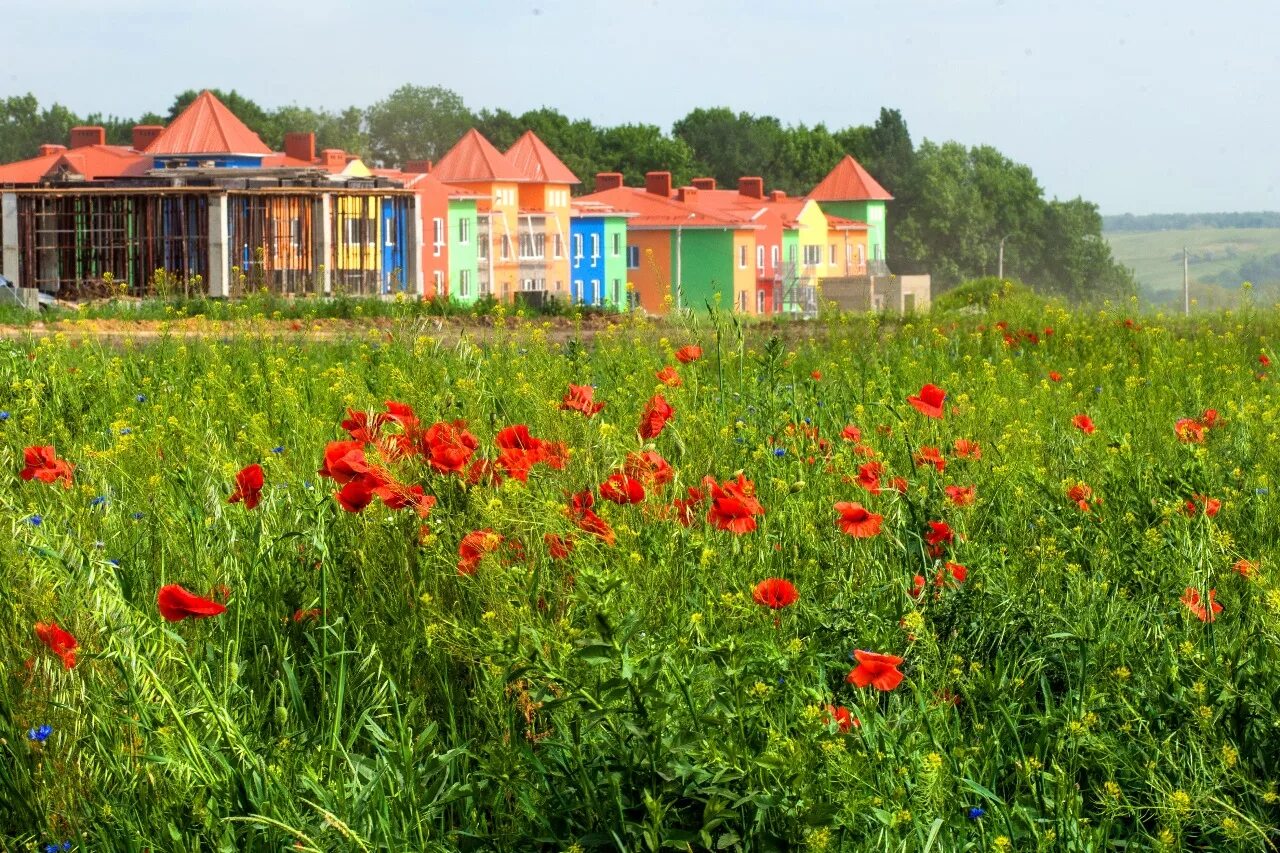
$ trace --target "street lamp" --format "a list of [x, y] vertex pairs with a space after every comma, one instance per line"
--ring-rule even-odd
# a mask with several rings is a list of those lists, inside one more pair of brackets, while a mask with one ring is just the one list
[[998, 279], [1003, 282], [1004, 242], [1013, 234], [1009, 234], [1002, 237], [999, 242], [998, 259]]

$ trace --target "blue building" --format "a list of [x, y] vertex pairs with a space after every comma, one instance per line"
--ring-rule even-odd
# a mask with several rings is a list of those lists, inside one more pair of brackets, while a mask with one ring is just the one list
[[569, 251], [570, 291], [573, 303], [621, 310], [627, 305], [626, 252], [626, 218], [632, 215], [601, 203], [574, 201], [571, 208]]

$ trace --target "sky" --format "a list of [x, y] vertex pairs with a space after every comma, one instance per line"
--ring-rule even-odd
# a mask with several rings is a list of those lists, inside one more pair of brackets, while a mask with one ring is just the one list
[[81, 115], [96, 112], [124, 116], [166, 112], [176, 93], [189, 88], [234, 89], [268, 107], [290, 104], [336, 109], [374, 103], [404, 83], [445, 86], [459, 93], [471, 109], [502, 107], [516, 114], [543, 105], [603, 124], [639, 122], [669, 126], [694, 108], [720, 106], [831, 129], [874, 122], [882, 105], [900, 109], [914, 138], [991, 145], [1032, 168], [1050, 197], [1093, 200], [1105, 214], [1280, 209], [1280, 4], [1274, 0], [1070, 0], [520, 0], [306, 0], [189, 0], [180, 4], [156, 0], [0, 0], [0, 97], [31, 92], [44, 104], [59, 102]]

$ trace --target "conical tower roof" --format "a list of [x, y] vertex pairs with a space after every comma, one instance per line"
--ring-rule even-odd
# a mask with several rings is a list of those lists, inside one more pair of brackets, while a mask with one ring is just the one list
[[886, 190], [850, 155], [846, 155], [810, 193], [807, 197], [816, 201], [857, 201], [872, 200], [887, 201], [893, 199], [892, 195]]
[[155, 156], [193, 154], [267, 155], [272, 153], [268, 146], [215, 96], [206, 89], [157, 136], [145, 150], [147, 154]]
[[506, 156], [528, 180], [543, 183], [579, 184], [580, 180], [551, 150], [533, 131], [529, 129], [506, 151]]

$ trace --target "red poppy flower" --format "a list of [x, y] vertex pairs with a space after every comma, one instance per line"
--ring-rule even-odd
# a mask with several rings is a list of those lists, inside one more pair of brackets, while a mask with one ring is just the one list
[[640, 481], [651, 488], [669, 483], [674, 479], [674, 472], [670, 465], [661, 454], [655, 451], [650, 450], [637, 453], [630, 453], [626, 458], [623, 469], [627, 476]]
[[55, 622], [46, 623], [38, 622], [34, 624], [34, 632], [39, 640], [61, 659], [65, 669], [72, 669], [76, 664], [76, 651], [78, 643], [74, 636], [62, 628]]
[[160, 588], [157, 593], [157, 606], [165, 621], [175, 622], [188, 618], [208, 618], [225, 612], [226, 608], [223, 604], [194, 594], [176, 584], [170, 584]]
[[389, 400], [384, 402], [387, 410], [385, 414], [380, 416], [384, 421], [390, 421], [397, 424], [407, 433], [416, 433], [420, 422], [413, 409], [409, 404]]
[[740, 473], [736, 480], [730, 480], [721, 485], [716, 483], [714, 478], [708, 477], [703, 480], [711, 499], [711, 504], [708, 511], [707, 521], [719, 529], [729, 531], [739, 535], [753, 531], [757, 528], [756, 516], [764, 515], [764, 508], [755, 497], [754, 484]]
[[1264, 367], [1268, 367], [1271, 365], [1271, 361], [1266, 353], [1261, 353], [1258, 357], [1258, 362]]
[[1221, 500], [1201, 494], [1194, 494], [1192, 498], [1186, 501], [1184, 509], [1188, 516], [1195, 516], [1200, 512], [1209, 517], [1215, 517], [1219, 512], [1221, 508]]
[[605, 499], [621, 505], [640, 503], [645, 499], [645, 491], [642, 483], [621, 472], [615, 472], [599, 488], [600, 496]]
[[925, 540], [929, 546], [929, 553], [934, 556], [940, 556], [946, 546], [954, 544], [955, 537], [954, 533], [948, 524], [942, 521], [928, 521], [930, 529], [925, 536]]
[[860, 720], [851, 716], [851, 712], [845, 706], [826, 705], [826, 717], [823, 724], [829, 725], [834, 721], [841, 733], [848, 733], [852, 727], [860, 726]]
[[954, 440], [954, 450], [957, 458], [978, 460], [982, 458], [982, 451], [978, 442], [963, 438]]
[[932, 465], [940, 473], [944, 471], [947, 463], [940, 451], [937, 447], [929, 446], [921, 446], [913, 458], [914, 464], [918, 467], [925, 465]]
[[322, 467], [318, 472], [320, 476], [333, 479], [340, 485], [344, 485], [355, 479], [368, 474], [373, 470], [365, 455], [362, 442], [354, 440], [329, 442], [325, 449]]
[[753, 600], [758, 604], [777, 610], [782, 609], [789, 606], [798, 600], [798, 591], [792, 583], [784, 579], [778, 578], [770, 578], [757, 583], [753, 589]]
[[425, 494], [422, 486], [418, 485], [407, 486], [393, 481], [387, 481], [373, 488], [372, 495], [379, 498], [388, 508], [395, 510], [407, 508], [413, 508], [421, 518], [426, 518], [436, 503], [436, 498], [431, 495]]
[[242, 501], [247, 509], [252, 509], [259, 505], [262, 489], [264, 485], [264, 474], [260, 464], [254, 463], [242, 469], [235, 477], [235, 489], [228, 499], [228, 503], [236, 503]]
[[1233, 570], [1244, 578], [1248, 578], [1258, 571], [1258, 564], [1252, 561], [1243, 558], [1234, 563]]
[[820, 381], [823, 375], [820, 370], [813, 370], [810, 375], [811, 379], [815, 381]]
[[335, 497], [342, 508], [348, 512], [357, 513], [363, 510], [372, 502], [375, 489], [379, 488], [378, 481], [363, 477], [348, 481], [335, 493]]
[[904, 678], [897, 668], [904, 660], [899, 657], [857, 650], [854, 654], [858, 664], [847, 676], [847, 682], [861, 688], [871, 686], [881, 691], [890, 691], [896, 688]]
[[841, 435], [844, 440], [856, 443], [861, 441], [862, 435], [861, 431], [856, 425], [850, 424], [843, 428]]
[[577, 411], [589, 418], [592, 417], [604, 408], [606, 404], [602, 402], [598, 403], [593, 401], [595, 390], [592, 386], [570, 384], [561, 404], [561, 409], [567, 411]]
[[651, 398], [645, 405], [638, 428], [639, 436], [644, 440], [651, 440], [657, 437], [663, 430], [667, 422], [675, 415], [675, 411], [660, 393]]
[[1050, 380], [1056, 383], [1061, 382], [1062, 378], [1062, 374], [1056, 371], [1050, 371], [1048, 375]]
[[1086, 434], [1091, 434], [1095, 432], [1095, 426], [1090, 417], [1086, 414], [1081, 413], [1074, 417], [1072, 422], [1075, 427]]
[[572, 494], [566, 513], [573, 523], [582, 530], [595, 536], [611, 546], [615, 544], [616, 539], [615, 534], [610, 525], [593, 511], [594, 497], [590, 490]]
[[34, 479], [50, 484], [62, 481], [64, 488], [71, 488], [74, 467], [71, 463], [58, 458], [54, 446], [29, 446], [24, 449], [24, 458], [25, 466], [20, 473], [21, 480], [28, 481]]
[[696, 345], [686, 345], [675, 352], [675, 358], [683, 364], [687, 364], [698, 360], [703, 356], [703, 351], [701, 347]]
[[[949, 561], [944, 564], [944, 571], [949, 574], [957, 583], [963, 583], [967, 578], [967, 567], [954, 562]], [[942, 574], [940, 571], [938, 585], [941, 585]]]
[[675, 511], [677, 520], [685, 527], [691, 526], [695, 517], [695, 510], [706, 498], [705, 492], [697, 488], [691, 487], [687, 489], [688, 499], [675, 499], [672, 507]]
[[926, 585], [926, 579], [921, 575], [917, 574], [913, 576], [912, 588], [909, 592], [909, 595], [913, 598], [918, 599], [921, 595]]
[[478, 444], [477, 439], [467, 431], [465, 421], [457, 420], [451, 423], [438, 422], [431, 425], [421, 437], [421, 450], [432, 468], [443, 474], [461, 474], [467, 467]]
[[834, 507], [840, 517], [836, 521], [837, 526], [846, 534], [854, 538], [868, 538], [876, 536], [880, 533], [883, 516], [870, 512], [860, 504], [855, 502], [837, 502]]
[[945, 487], [946, 494], [953, 505], [962, 507], [972, 505], [976, 499], [976, 487], [972, 485], [965, 487], [954, 485], [949, 485]]
[[1091, 487], [1083, 483], [1078, 483], [1071, 486], [1067, 491], [1067, 497], [1076, 503], [1083, 512], [1090, 512], [1090, 502], [1092, 498], [1092, 492]]
[[1175, 432], [1179, 440], [1184, 443], [1204, 443], [1206, 429], [1205, 425], [1193, 419], [1183, 418], [1175, 422]]
[[342, 429], [348, 432], [351, 439], [362, 444], [373, 444], [377, 442], [384, 417], [380, 414], [374, 415], [371, 420], [369, 413], [348, 408], [348, 417], [341, 424]]
[[898, 476], [891, 479], [890, 486], [892, 490], [905, 495], [908, 489], [908, 482], [904, 477]]
[[464, 575], [473, 575], [477, 567], [485, 556], [498, 550], [503, 541], [503, 537], [489, 528], [485, 528], [467, 533], [460, 542], [458, 550], [459, 560], [457, 567], [458, 573]]
[[1208, 608], [1204, 604], [1198, 589], [1192, 587], [1187, 587], [1181, 601], [1201, 622], [1211, 622], [1215, 621], [1217, 614], [1223, 610], [1222, 606], [1215, 601], [1216, 589], [1210, 589], [1207, 596]]
[[1212, 408], [1208, 408], [1204, 410], [1200, 420], [1203, 426], [1207, 429], [1214, 428], [1218, 423], [1220, 416], [1218, 411]]
[[505, 471], [510, 477], [526, 482], [530, 470], [535, 464], [544, 463], [556, 468], [563, 467], [565, 454], [564, 448], [556, 443], [544, 441], [531, 435], [526, 424], [517, 424], [503, 429], [495, 437], [495, 445], [501, 450], [495, 465]]
[[544, 543], [551, 558], [557, 560], [565, 559], [572, 553], [574, 546], [572, 539], [556, 534], [548, 533], [544, 535]]
[[931, 384], [925, 384], [917, 395], [908, 396], [907, 401], [918, 411], [927, 417], [938, 419], [942, 418], [944, 414], [944, 404], [946, 393], [943, 389]]
[[318, 608], [304, 609], [300, 608], [295, 611], [292, 617], [293, 622], [298, 623], [309, 620], [314, 621], [318, 619], [322, 611]]
[[881, 491], [881, 477], [884, 471], [883, 463], [873, 461], [861, 465], [858, 470], [857, 483], [873, 495], [878, 495]]
[[673, 366], [664, 366], [664, 368], [656, 373], [656, 377], [658, 381], [669, 387], [679, 387], [683, 385], [683, 381]]

